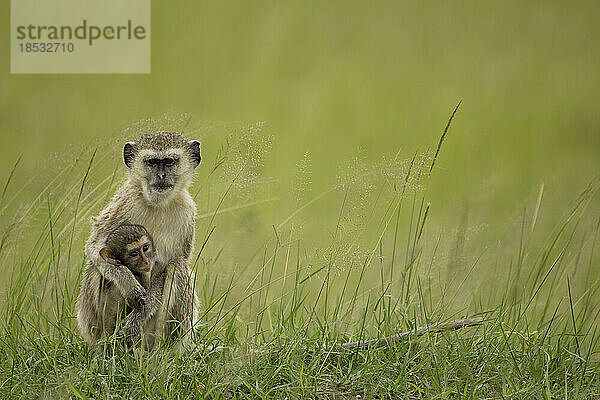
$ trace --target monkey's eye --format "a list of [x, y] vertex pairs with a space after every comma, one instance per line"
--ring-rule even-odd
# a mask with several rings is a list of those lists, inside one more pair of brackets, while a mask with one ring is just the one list
[[164, 166], [173, 166], [175, 163], [175, 159], [173, 158], [167, 158], [163, 159]]
[[152, 159], [148, 159], [146, 162], [148, 165], [153, 166], [158, 165], [160, 162], [160, 160], [156, 158], [150, 158]]
[[132, 251], [134, 252], [130, 252], [129, 255], [131, 257], [136, 257], [140, 254], [136, 251]]
[[148, 243], [147, 245], [146, 243], [143, 247], [143, 251], [145, 252], [148, 251], [149, 247]]

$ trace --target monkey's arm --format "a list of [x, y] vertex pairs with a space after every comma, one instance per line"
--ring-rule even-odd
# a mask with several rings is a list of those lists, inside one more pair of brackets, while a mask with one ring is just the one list
[[147, 290], [135, 279], [132, 273], [127, 267], [120, 265], [114, 265], [103, 261], [103, 263], [97, 267], [99, 271], [104, 277], [104, 279], [112, 281], [116, 286], [125, 299], [128, 305], [134, 309], [140, 309], [144, 307], [146, 303]]
[[127, 219], [123, 212], [125, 205], [119, 200], [122, 196], [119, 189], [111, 201], [100, 213], [97, 217], [93, 219], [92, 228], [90, 235], [85, 245], [85, 252], [87, 257], [93, 264], [97, 266], [103, 263], [103, 259], [100, 255], [100, 250], [104, 247], [106, 239], [109, 233], [120, 225], [127, 223]]
[[127, 316], [125, 322], [125, 326], [126, 334], [130, 343], [134, 344], [140, 341], [142, 329], [146, 322], [153, 317], [160, 307], [162, 303], [162, 298], [166, 273], [165, 268], [160, 268], [159, 271], [151, 277], [150, 287], [148, 289], [145, 305], [141, 308], [132, 310]]

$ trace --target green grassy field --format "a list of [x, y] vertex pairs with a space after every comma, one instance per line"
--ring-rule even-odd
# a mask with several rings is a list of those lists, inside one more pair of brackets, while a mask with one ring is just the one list
[[[176, 5], [154, 1], [152, 25], [152, 75], [9, 75], [9, 57], [0, 60], [0, 121], [0, 372], [0, 398], [426, 398], [600, 398], [600, 333], [596, 330], [600, 304], [600, 202], [598, 196], [600, 161], [600, 51], [596, 43], [600, 7], [594, 3], [507, 3], [491, 5], [476, 2], [408, 4], [396, 3], [193, 3]], [[90, 231], [90, 219], [105, 205], [124, 178], [121, 146], [144, 132], [163, 129], [176, 130], [201, 141], [203, 160], [190, 191], [199, 205], [193, 266], [202, 314], [198, 348], [181, 356], [166, 350], [107, 358], [88, 348], [78, 336], [74, 307], [84, 263], [83, 245]], [[483, 317], [483, 325], [423, 336], [381, 349], [346, 349], [337, 345], [353, 340], [378, 338], [430, 324], [466, 317]], [[437, 156], [438, 143], [455, 105], [462, 101]], [[8, 41], [0, 41], [1, 54], [9, 54]], [[0, 13], [8, 20], [8, 4], [1, 4]], [[224, 346], [220, 351], [206, 351], [209, 344]]]

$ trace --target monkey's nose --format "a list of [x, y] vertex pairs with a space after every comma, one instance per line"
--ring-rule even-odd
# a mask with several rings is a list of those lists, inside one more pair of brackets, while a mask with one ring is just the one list
[[165, 173], [157, 173], [157, 177], [161, 180], [165, 179], [166, 175]]

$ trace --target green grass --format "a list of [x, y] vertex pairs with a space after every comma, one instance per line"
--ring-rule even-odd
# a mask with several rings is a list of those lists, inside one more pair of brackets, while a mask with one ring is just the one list
[[[593, 180], [565, 206], [563, 215], [549, 222], [544, 215], [546, 186], [541, 186], [531, 202], [525, 202], [518, 219], [491, 241], [463, 220], [455, 230], [441, 231], [428, 218], [437, 205], [428, 201], [432, 175], [438, 172], [435, 147], [403, 158], [399, 153], [372, 162], [360, 153], [341, 167], [331, 188], [316, 193], [311, 190], [312, 168], [309, 155], [300, 158], [290, 190], [274, 189], [282, 183], [264, 176], [263, 165], [272, 143], [261, 124], [235, 124], [224, 127], [221, 145], [211, 148], [191, 189], [199, 205], [196, 246], [192, 264], [201, 305], [198, 346], [181, 356], [167, 349], [110, 357], [88, 348], [79, 337], [74, 318], [74, 305], [84, 263], [83, 244], [89, 231], [89, 217], [97, 213], [121, 181], [122, 168], [115, 168], [111, 145], [83, 149], [73, 160], [64, 160], [51, 175], [45, 171], [33, 179], [47, 180], [41, 191], [31, 197], [24, 182], [11, 181], [20, 167], [7, 175], [0, 208], [3, 227], [0, 249], [3, 276], [0, 331], [0, 398], [315, 398], [578, 398], [600, 397], [599, 336], [597, 329], [600, 225], [596, 200], [599, 179]], [[467, 316], [483, 316], [484, 325], [424, 336], [382, 349], [343, 349], [336, 345], [353, 340], [379, 338], [424, 325]], [[162, 123], [195, 135], [187, 117], [164, 117], [131, 125], [122, 133], [129, 137]], [[218, 351], [206, 351], [208, 345], [224, 346]]]

